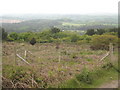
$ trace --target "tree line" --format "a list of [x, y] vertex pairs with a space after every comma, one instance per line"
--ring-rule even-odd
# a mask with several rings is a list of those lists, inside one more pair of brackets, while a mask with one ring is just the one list
[[86, 33], [84, 34], [86, 35], [80, 35], [76, 32], [63, 31], [56, 27], [53, 27], [51, 28], [41, 32], [26, 32], [20, 33], [12, 32], [8, 34], [4, 29], [5, 28], [1, 28], [2, 32], [2, 39], [3, 41], [14, 42], [12, 41], [19, 42], [28, 42], [33, 43], [31, 42], [44, 43], [51, 43], [62, 42], [69, 43], [86, 44], [90, 44], [92, 49], [99, 49], [104, 48], [102, 49], [107, 49], [110, 42], [111, 42], [115, 45], [117, 45], [118, 41], [118, 35], [117, 37], [118, 31], [118, 29], [117, 28], [109, 29], [88, 29]]

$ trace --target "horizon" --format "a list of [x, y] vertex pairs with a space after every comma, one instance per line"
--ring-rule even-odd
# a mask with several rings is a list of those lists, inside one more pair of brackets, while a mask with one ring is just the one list
[[63, 13], [25, 13], [15, 14], [17, 13], [13, 14], [15, 13], [12, 13], [8, 14], [4, 14], [0, 15], [0, 17], [7, 16], [27, 16], [25, 15], [33, 16], [42, 15], [40, 16], [44, 15], [48, 16], [46, 15], [54, 16], [58, 16], [56, 15], [60, 16], [64, 16], [71, 15], [76, 16], [74, 15], [79, 15], [84, 16], [82, 15], [89, 16], [112, 16], [113, 15], [118, 16], [118, 13], [88, 13], [84, 14], [74, 13], [65, 13], [67, 14]]

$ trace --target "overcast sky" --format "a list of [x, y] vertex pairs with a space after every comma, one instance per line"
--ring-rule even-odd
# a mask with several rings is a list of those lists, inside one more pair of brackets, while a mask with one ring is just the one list
[[34, 13], [32, 14], [36, 13], [39, 14], [37, 13], [48, 14], [89, 14], [87, 13], [91, 14], [108, 13], [113, 13], [113, 14], [118, 12], [118, 1], [120, 0], [1, 0], [0, 3], [1, 3], [0, 8], [0, 13], [3, 14], [23, 14]]

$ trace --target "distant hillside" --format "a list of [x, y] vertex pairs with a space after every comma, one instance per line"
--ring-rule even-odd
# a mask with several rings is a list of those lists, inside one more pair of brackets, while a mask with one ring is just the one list
[[55, 20], [40, 19], [38, 20], [31, 20], [18, 23], [3, 23], [2, 25], [3, 29], [4, 27], [6, 31], [11, 32], [22, 32], [33, 31], [38, 32], [36, 31], [41, 31], [43, 29], [48, 28], [54, 26], [60, 25], [63, 24]]
[[1, 19], [6, 20], [21, 20], [22, 22], [13, 23], [9, 23], [9, 21], [8, 23], [2, 22], [2, 27], [5, 28], [6, 31], [11, 32], [23, 32], [32, 31], [37, 32], [47, 28], [49, 28], [53, 26], [57, 26], [59, 28], [63, 30], [85, 30], [89, 29], [106, 28], [113, 28], [118, 26], [117, 15], [30, 15], [26, 16], [28, 15], [24, 15], [22, 16], [15, 16], [17, 17], [11, 16], [3, 16], [3, 18]]

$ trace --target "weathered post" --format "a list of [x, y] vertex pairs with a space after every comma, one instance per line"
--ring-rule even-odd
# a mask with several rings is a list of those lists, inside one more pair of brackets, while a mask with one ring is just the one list
[[26, 60], [27, 51], [25, 49], [24, 57]]
[[113, 53], [113, 44], [111, 42], [109, 45], [110, 58], [111, 65], [112, 64], [114, 64], [114, 60]]
[[15, 65], [17, 65], [17, 61], [16, 58], [17, 60], [16, 55], [16, 44], [14, 47], [14, 59]]
[[33, 69], [34, 71], [34, 65], [32, 65], [32, 68], [33, 70], [31, 70], [31, 76], [32, 74], [31, 78], [32, 82], [31, 81], [32, 85], [32, 89], [34, 86], [34, 76]]
[[34, 75], [32, 73], [32, 89], [34, 85], [33, 86]]
[[61, 54], [59, 50], [59, 63], [61, 60]]

